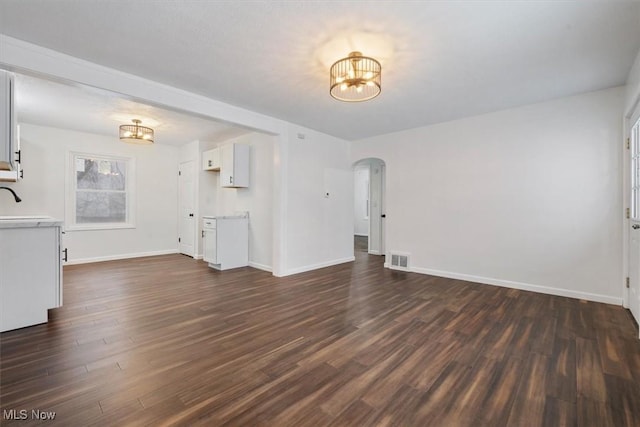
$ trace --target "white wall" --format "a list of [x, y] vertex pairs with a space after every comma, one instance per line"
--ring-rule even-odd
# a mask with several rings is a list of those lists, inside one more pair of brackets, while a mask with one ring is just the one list
[[410, 252], [413, 271], [620, 304], [622, 296], [622, 133], [621, 124], [624, 96], [623, 88], [615, 88], [367, 139], [352, 144], [352, 161], [370, 157], [382, 158], [387, 165], [387, 251]]
[[291, 274], [353, 260], [353, 174], [349, 151], [350, 142], [298, 126], [290, 125], [288, 133], [288, 167], [286, 171], [287, 187], [287, 222], [286, 227], [287, 249], [287, 273]]
[[354, 168], [354, 234], [360, 236], [368, 236], [369, 230], [369, 220], [367, 207], [369, 196], [369, 165], [359, 165]]
[[625, 111], [624, 109], [626, 115], [631, 114], [631, 110], [636, 106], [636, 102], [640, 99], [640, 50], [637, 55], [633, 66], [628, 76], [626, 84], [625, 97]]
[[21, 147], [26, 179], [15, 183], [5, 183], [19, 194], [23, 201], [18, 204], [4, 194], [0, 194], [0, 215], [25, 215], [42, 214], [65, 220], [65, 187], [66, 167], [69, 151], [131, 157], [135, 157], [136, 173], [136, 229], [67, 231], [63, 238], [71, 262], [80, 262], [177, 252], [177, 147], [157, 145], [145, 146], [122, 143], [119, 138], [25, 124], [21, 124]]
[[250, 182], [248, 188], [221, 188], [219, 182], [220, 172], [204, 172], [205, 176], [201, 189], [203, 203], [202, 213], [213, 215], [230, 215], [240, 212], [249, 211], [249, 261], [251, 266], [271, 271], [273, 264], [273, 203], [274, 137], [259, 133], [252, 133], [225, 141], [217, 146], [233, 143], [242, 143], [250, 146]]

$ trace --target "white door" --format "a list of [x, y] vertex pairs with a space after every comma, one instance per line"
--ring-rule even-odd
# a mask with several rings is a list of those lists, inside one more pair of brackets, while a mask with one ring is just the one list
[[381, 210], [380, 241], [380, 249], [381, 255], [385, 255], [386, 251], [385, 245], [386, 239], [386, 200], [385, 202], [386, 194], [386, 167], [384, 163], [381, 163], [381, 169], [380, 200]]
[[640, 119], [631, 128], [629, 139], [630, 140], [631, 162], [631, 212], [629, 224], [630, 228], [629, 233], [629, 279], [628, 300], [630, 310], [638, 323], [640, 323]]
[[369, 196], [369, 165], [359, 165], [354, 168], [354, 235], [359, 236], [368, 236], [369, 230], [369, 219], [370, 215]]
[[629, 292], [629, 307], [634, 317], [639, 324], [640, 322], [640, 250], [640, 220], [631, 220], [630, 240], [630, 253]]
[[179, 227], [178, 231], [179, 235], [178, 244], [180, 253], [195, 257], [195, 251], [196, 220], [195, 215], [195, 161], [180, 162], [179, 171]]
[[369, 244], [368, 253], [375, 255], [384, 255], [383, 230], [384, 213], [383, 206], [384, 167], [384, 164], [380, 161], [376, 160], [371, 162], [370, 169], [370, 194], [369, 198], [370, 202], [369, 237]]

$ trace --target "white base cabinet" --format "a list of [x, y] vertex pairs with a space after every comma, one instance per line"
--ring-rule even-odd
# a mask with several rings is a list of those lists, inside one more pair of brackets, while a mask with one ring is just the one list
[[248, 230], [248, 217], [245, 215], [241, 216], [203, 217], [203, 236], [204, 240], [203, 249], [203, 257], [204, 261], [208, 262], [210, 267], [220, 270], [225, 270], [234, 268], [243, 267], [248, 265], [248, 245], [249, 241]]
[[0, 332], [48, 322], [48, 309], [62, 306], [61, 230], [61, 226], [21, 226], [14, 228], [0, 228]]

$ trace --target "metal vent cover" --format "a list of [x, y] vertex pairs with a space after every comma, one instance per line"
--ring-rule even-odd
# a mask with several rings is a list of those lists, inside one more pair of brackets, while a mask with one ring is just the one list
[[391, 263], [390, 267], [394, 269], [406, 270], [407, 272], [409, 269], [409, 255], [400, 253], [391, 253]]

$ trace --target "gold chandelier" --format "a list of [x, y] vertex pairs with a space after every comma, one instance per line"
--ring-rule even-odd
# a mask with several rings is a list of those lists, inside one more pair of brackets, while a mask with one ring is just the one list
[[134, 119], [132, 121], [135, 125], [121, 125], [119, 128], [119, 138], [124, 141], [129, 143], [142, 144], [152, 144], [154, 141], [154, 132], [151, 128], [140, 125], [141, 121], [142, 120]]
[[350, 53], [348, 57], [340, 59], [331, 66], [330, 71], [330, 93], [333, 98], [343, 101], [350, 102], [357, 102], [369, 100], [379, 95], [381, 91], [381, 66], [379, 62], [372, 58], [363, 56], [361, 52], [354, 51]]

